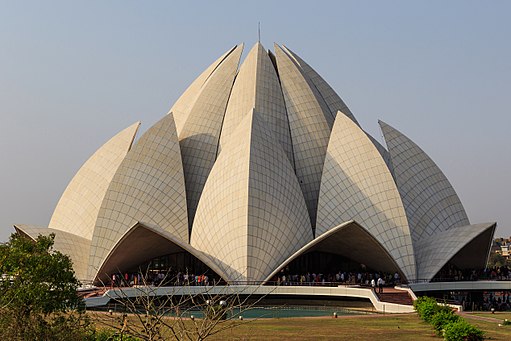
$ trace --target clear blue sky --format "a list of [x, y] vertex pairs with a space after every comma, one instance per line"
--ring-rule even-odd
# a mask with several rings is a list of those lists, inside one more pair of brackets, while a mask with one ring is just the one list
[[399, 129], [420, 145], [437, 163], [457, 190], [472, 223], [498, 221], [497, 235], [511, 236], [511, 114], [509, 105], [511, 82], [511, 1], [503, 1], [191, 1], [0, 1], [0, 112], [2, 132], [0, 136], [0, 241], [7, 239], [15, 222], [46, 226], [61, 194], [69, 181], [85, 160], [110, 137], [137, 120], [142, 120], [142, 132], [163, 116], [189, 83], [209, 64], [233, 45], [245, 41], [248, 50], [257, 40], [257, 22], [261, 21], [263, 46], [273, 49], [273, 42], [286, 44], [319, 72], [345, 100], [363, 127], [381, 141], [377, 120], [381, 119]]

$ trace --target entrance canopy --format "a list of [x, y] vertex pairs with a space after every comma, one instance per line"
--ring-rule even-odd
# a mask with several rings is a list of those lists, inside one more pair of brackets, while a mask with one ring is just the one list
[[213, 263], [209, 257], [161, 228], [141, 222], [136, 222], [124, 235], [111, 251], [99, 270], [94, 281], [96, 283], [108, 283], [110, 275], [114, 273], [125, 272], [151, 259], [169, 254], [183, 252], [188, 252], [206, 265], [219, 276], [225, 278], [225, 276], [217, 266]]
[[396, 263], [382, 245], [365, 229], [356, 222], [352, 220], [340, 225], [319, 236], [304, 246], [290, 257], [265, 279], [265, 282], [269, 281], [285, 267], [294, 260], [301, 256], [310, 252], [317, 251], [325, 252], [343, 256], [364, 265], [376, 270], [392, 273], [397, 271], [404, 278], [406, 278]]

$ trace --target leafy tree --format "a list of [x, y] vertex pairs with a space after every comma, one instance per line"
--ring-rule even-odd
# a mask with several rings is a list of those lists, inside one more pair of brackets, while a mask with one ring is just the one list
[[500, 254], [495, 252], [492, 252], [490, 255], [488, 262], [488, 265], [490, 268], [495, 267], [501, 267], [506, 265], [506, 258]]
[[53, 249], [55, 235], [45, 236], [40, 236], [34, 241], [18, 234], [12, 234], [8, 243], [0, 245], [0, 335], [2, 339], [21, 340], [59, 340], [80, 339], [85, 337], [85, 332], [88, 322], [81, 309], [82, 301], [78, 296], [76, 291], [79, 283], [75, 276], [71, 261], [69, 257]]

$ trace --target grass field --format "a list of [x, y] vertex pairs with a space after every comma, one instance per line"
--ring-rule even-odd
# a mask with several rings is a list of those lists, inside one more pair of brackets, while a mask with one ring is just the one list
[[[414, 314], [406, 315], [378, 315], [351, 317], [346, 317], [335, 319], [331, 318], [311, 319], [304, 318], [298, 319], [282, 319], [260, 320], [254, 322], [223, 333], [211, 339], [216, 340], [368, 340], [412, 340], [416, 341], [425, 340], [443, 340], [436, 336], [431, 326], [422, 321]], [[485, 331], [487, 339], [493, 340], [511, 341], [511, 326], [503, 327], [498, 327], [498, 323], [470, 319], [470, 322]]]
[[[363, 340], [371, 341], [394, 340], [409, 340], [418, 341], [425, 340], [434, 341], [443, 339], [435, 335], [431, 326], [420, 320], [416, 314], [388, 315], [376, 315], [345, 316], [335, 319], [331, 317], [295, 318], [245, 320], [243, 324], [235, 328], [226, 330], [211, 337], [210, 340], [262, 340], [266, 341], [275, 340]], [[509, 318], [509, 314], [494, 314], [478, 313], [476, 314], [464, 314], [464, 318], [484, 331], [487, 339], [507, 341], [511, 341], [511, 326], [497, 326], [505, 318]]]

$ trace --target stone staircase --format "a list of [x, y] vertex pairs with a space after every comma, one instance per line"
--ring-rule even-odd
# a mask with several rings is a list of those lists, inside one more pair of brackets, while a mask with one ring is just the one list
[[405, 305], [411, 305], [413, 304], [413, 300], [410, 296], [407, 291], [399, 290], [392, 288], [384, 288], [383, 293], [377, 294], [381, 302], [393, 303]]

